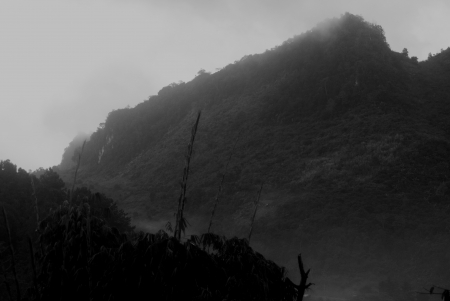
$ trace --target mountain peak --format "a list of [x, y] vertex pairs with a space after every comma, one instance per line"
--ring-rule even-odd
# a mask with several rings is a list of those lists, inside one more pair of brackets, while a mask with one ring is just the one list
[[[190, 82], [168, 85], [155, 96], [135, 107], [113, 111], [86, 144], [79, 175], [82, 184], [91, 185], [111, 194], [133, 217], [134, 223], [144, 229], [163, 226], [174, 214], [184, 164], [183, 160], [192, 124], [198, 110], [202, 110], [191, 166], [187, 196], [186, 218], [193, 224], [191, 231], [203, 232], [223, 173], [225, 179], [214, 232], [230, 235], [245, 235], [260, 182], [265, 182], [261, 200], [266, 206], [259, 209], [252, 238], [276, 258], [294, 258], [300, 249], [327, 273], [367, 273], [366, 265], [382, 276], [384, 269], [410, 272], [411, 264], [386, 257], [381, 265], [367, 259], [394, 252], [398, 258], [410, 258], [406, 251], [426, 252], [420, 244], [405, 237], [429, 240], [429, 232], [438, 237], [448, 227], [445, 216], [435, 218], [448, 211], [444, 205], [449, 200], [448, 167], [450, 163], [450, 139], [448, 115], [450, 115], [449, 66], [432, 61], [445, 62], [446, 54], [441, 55], [420, 64], [407, 55], [391, 51], [381, 26], [364, 21], [362, 17], [346, 13], [340, 17], [323, 21], [313, 28], [264, 53], [249, 55], [213, 74], [201, 73]], [[436, 259], [437, 255], [416, 263], [417, 270]], [[286, 244], [290, 246], [281, 252], [277, 246]], [[421, 214], [436, 209], [432, 215]], [[429, 243], [438, 249], [439, 242]], [[316, 250], [328, 250], [331, 255]]]

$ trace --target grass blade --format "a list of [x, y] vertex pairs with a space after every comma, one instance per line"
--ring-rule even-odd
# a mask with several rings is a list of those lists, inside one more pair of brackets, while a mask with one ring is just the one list
[[35, 201], [36, 218], [37, 224], [37, 231], [39, 231], [39, 224], [40, 220], [39, 216], [38, 201], [36, 194], [35, 186], [34, 184], [33, 177], [32, 175], [30, 176], [32, 188], [33, 192], [33, 194]]
[[9, 242], [9, 248], [11, 255], [12, 261], [12, 265], [15, 282], [16, 286], [17, 294], [17, 300], [21, 300], [21, 297], [19, 283], [17, 277], [16, 269], [16, 265], [14, 251], [12, 244], [11, 232], [10, 230], [9, 223], [7, 217], [6, 211], [3, 206], [2, 208], [5, 224], [7, 231]]
[[37, 277], [36, 267], [34, 255], [34, 251], [31, 239], [28, 235], [28, 240], [30, 252], [31, 261], [33, 273], [33, 281], [36, 294], [38, 298], [39, 301], [40, 299], [40, 295], [38, 290]]

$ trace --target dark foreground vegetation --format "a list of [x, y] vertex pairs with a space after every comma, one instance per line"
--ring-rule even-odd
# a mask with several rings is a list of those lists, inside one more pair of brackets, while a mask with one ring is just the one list
[[41, 223], [41, 234], [39, 240], [44, 249], [44, 257], [39, 260], [42, 265], [37, 278], [37, 294], [34, 288], [32, 300], [126, 300], [225, 300], [292, 300], [295, 293], [294, 287], [286, 280], [283, 269], [252, 250], [245, 240], [235, 238], [229, 240], [210, 234], [199, 237], [191, 237], [183, 244], [163, 231], [154, 234], [125, 234], [107, 226], [103, 220], [90, 213], [89, 203], [84, 203], [80, 207], [62, 206]]
[[[180, 240], [162, 230], [154, 234], [133, 231], [128, 217], [116, 205], [113, 201], [98, 193], [93, 194], [85, 188], [76, 189], [72, 205], [67, 200], [68, 194], [57, 175], [49, 168], [39, 179], [19, 169], [9, 161], [0, 161], [0, 195], [3, 214], [0, 232], [2, 273], [1, 300], [202, 300], [292, 300], [296, 297], [298, 287], [285, 276], [285, 270], [252, 249], [246, 239], [228, 239], [211, 233]], [[33, 191], [31, 181], [33, 181], [37, 194]], [[35, 215], [36, 208], [40, 208], [39, 215]], [[55, 198], [49, 199], [49, 194]]]

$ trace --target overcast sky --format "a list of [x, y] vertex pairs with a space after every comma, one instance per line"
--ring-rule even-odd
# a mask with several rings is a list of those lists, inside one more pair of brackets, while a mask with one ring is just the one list
[[367, 21], [382, 25], [392, 50], [399, 51], [406, 47], [411, 55], [425, 60], [429, 52], [435, 53], [450, 46], [450, 0], [276, 0], [217, 0], [154, 1], [150, 0], [38, 0], [0, 0], [0, 160], [10, 159], [13, 163], [27, 170], [58, 165], [64, 149], [78, 132], [93, 132], [111, 110], [136, 105], [172, 82], [191, 80], [201, 68], [210, 71], [223, 67], [248, 54], [260, 53], [282, 43], [286, 39], [306, 31], [322, 20], [348, 12], [361, 15]]

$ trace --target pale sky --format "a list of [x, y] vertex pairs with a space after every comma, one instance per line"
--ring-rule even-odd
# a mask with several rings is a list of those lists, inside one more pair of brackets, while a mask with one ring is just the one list
[[163, 87], [173, 82], [192, 80], [200, 69], [213, 72], [248, 54], [261, 53], [298, 34], [310, 29], [326, 18], [337, 17], [346, 12], [360, 15], [367, 21], [377, 23], [384, 28], [388, 42], [393, 50], [400, 51], [406, 47], [411, 55], [423, 60], [430, 52], [435, 53], [450, 46], [450, 0], [444, 0], [266, 0], [187, 0], [183, 1], [157, 0], [0, 0], [0, 160], [10, 159], [13, 163], [27, 170], [58, 165], [64, 149], [78, 132], [93, 132], [110, 111], [130, 105], [132, 107], [158, 92]]

